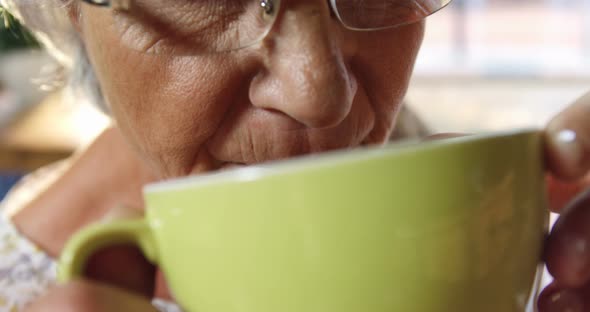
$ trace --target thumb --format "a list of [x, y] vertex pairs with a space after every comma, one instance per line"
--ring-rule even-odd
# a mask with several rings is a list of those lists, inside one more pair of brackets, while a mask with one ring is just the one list
[[588, 247], [590, 243], [590, 227], [587, 226], [590, 222], [590, 192], [585, 192], [569, 204], [562, 212], [561, 216], [554, 226], [545, 244], [544, 257], [549, 272], [561, 286], [573, 289], [578, 288], [586, 284], [590, 281], [590, 251]]
[[[150, 298], [153, 296], [156, 270], [155, 266], [147, 261], [138, 247], [131, 245], [120, 245], [113, 246], [100, 250], [90, 257], [85, 268], [85, 276], [90, 279], [101, 282], [131, 291]], [[101, 222], [112, 222], [116, 220], [133, 219], [142, 217], [143, 213], [142, 210], [126, 208], [122, 206], [113, 209], [102, 218]]]
[[588, 93], [569, 106], [552, 119], [547, 126], [545, 134], [546, 151], [548, 167], [555, 176], [561, 179], [576, 180], [582, 177], [590, 171], [590, 123], [587, 122], [590, 117], [590, 93]]

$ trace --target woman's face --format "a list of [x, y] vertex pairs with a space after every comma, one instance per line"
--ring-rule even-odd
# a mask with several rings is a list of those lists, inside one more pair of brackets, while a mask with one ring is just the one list
[[79, 24], [89, 56], [115, 120], [128, 139], [162, 179], [203, 172], [233, 165], [251, 164], [316, 152], [384, 142], [392, 129], [395, 116], [406, 90], [413, 66], [423, 35], [424, 23], [418, 23], [383, 31], [356, 32], [345, 29], [334, 16], [325, 0], [283, 0], [281, 11], [271, 31], [261, 44], [232, 52], [186, 56], [171, 56], [135, 52], [121, 42], [121, 32], [114, 29], [111, 11], [82, 4]]

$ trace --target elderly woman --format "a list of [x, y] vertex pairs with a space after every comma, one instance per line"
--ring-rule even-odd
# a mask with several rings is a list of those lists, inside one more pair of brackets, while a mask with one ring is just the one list
[[[425, 18], [446, 6], [449, 0], [220, 0], [216, 1], [110, 0], [0, 0], [7, 8], [31, 28], [71, 73], [71, 80], [91, 99], [110, 113], [116, 125], [73, 159], [31, 177], [16, 189], [4, 205], [8, 216], [1, 228], [0, 250], [6, 254], [0, 262], [0, 310], [11, 311], [27, 306], [30, 311], [153, 311], [152, 296], [166, 297], [165, 283], [156, 269], [144, 261], [137, 251], [122, 247], [106, 250], [92, 259], [87, 272], [90, 279], [51, 288], [55, 258], [72, 232], [107, 215], [122, 217], [139, 214], [142, 206], [140, 188], [148, 182], [330, 150], [366, 145], [377, 145], [387, 141], [395, 124], [425, 29]], [[568, 205], [546, 244], [545, 260], [557, 281], [540, 298], [541, 311], [581, 311], [590, 308], [590, 202], [585, 195]], [[562, 184], [559, 180], [579, 181], [590, 167], [590, 97], [583, 98], [553, 119], [546, 130], [548, 168], [553, 186]], [[111, 209], [122, 205], [137, 207], [137, 211]], [[572, 182], [569, 189], [580, 190], [583, 182]]]

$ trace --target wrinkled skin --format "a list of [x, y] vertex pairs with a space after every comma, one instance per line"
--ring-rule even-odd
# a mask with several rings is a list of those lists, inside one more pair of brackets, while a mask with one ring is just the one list
[[91, 59], [119, 127], [141, 155], [156, 171], [160, 177], [167, 178], [216, 169], [225, 164], [250, 164], [315, 152], [367, 144], [379, 144], [386, 140], [392, 128], [394, 118], [406, 90], [417, 52], [422, 40], [424, 25], [419, 23], [382, 32], [355, 32], [344, 29], [332, 15], [326, 2], [309, 1], [284, 1], [283, 11], [271, 33], [261, 45], [229, 53], [182, 57], [142, 54], [130, 50], [120, 43], [119, 32], [112, 30], [113, 22], [107, 10], [85, 6], [82, 10], [81, 26]]
[[[423, 34], [424, 24], [418, 23], [379, 32], [354, 32], [344, 29], [334, 18], [324, 0], [285, 1], [284, 12], [267, 38], [258, 46], [229, 53], [186, 57], [167, 57], [136, 53], [123, 46], [106, 10], [82, 5], [80, 19], [76, 21], [120, 132], [121, 140], [130, 145], [128, 162], [145, 164], [140, 170], [150, 171], [145, 180], [157, 180], [214, 170], [230, 165], [245, 165], [310, 153], [365, 144], [378, 144], [387, 140], [406, 89]], [[546, 139], [550, 191], [554, 199], [554, 209], [564, 214], [547, 240], [545, 260], [557, 280], [539, 299], [540, 311], [564, 311], [569, 306], [590, 310], [590, 252], [587, 247], [590, 236], [590, 201], [583, 197], [569, 205], [565, 204], [586, 185], [582, 179], [590, 167], [590, 97], [584, 97], [561, 113], [547, 126]], [[149, 297], [152, 292], [154, 269], [139, 259], [136, 251], [113, 250], [94, 258], [89, 275], [99, 280], [113, 282], [123, 288], [112, 288], [94, 281], [81, 281], [55, 288], [30, 307], [30, 311], [151, 311], [147, 301], [122, 289], [136, 290]], [[133, 263], [134, 277], [125, 277], [112, 266]], [[29, 235], [42, 244], [43, 234], [30, 230]], [[60, 241], [50, 246], [57, 254], [64, 241]]]

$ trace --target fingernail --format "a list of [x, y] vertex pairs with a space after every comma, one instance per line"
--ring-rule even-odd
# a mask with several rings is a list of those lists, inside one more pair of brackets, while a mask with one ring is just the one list
[[550, 136], [552, 145], [557, 149], [559, 154], [558, 156], [561, 160], [563, 165], [567, 168], [568, 173], [577, 174], [583, 165], [583, 150], [578, 139], [578, 135], [575, 131], [568, 129], [563, 129], [551, 134]]
[[584, 308], [582, 299], [574, 292], [569, 290], [561, 290], [561, 291], [554, 293], [543, 299], [543, 302], [540, 302], [540, 307], [543, 312], [583, 312]]

